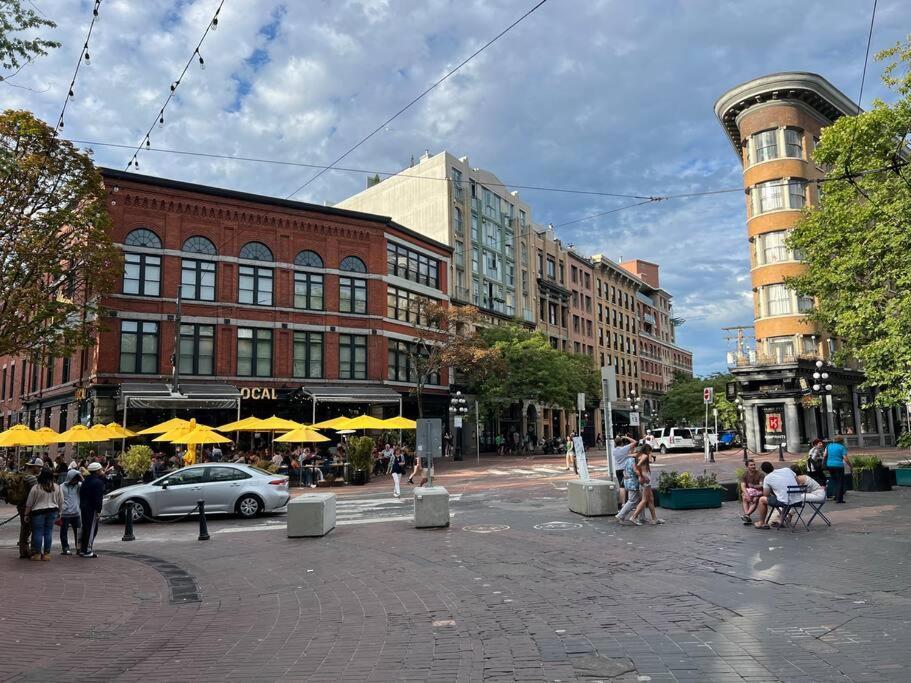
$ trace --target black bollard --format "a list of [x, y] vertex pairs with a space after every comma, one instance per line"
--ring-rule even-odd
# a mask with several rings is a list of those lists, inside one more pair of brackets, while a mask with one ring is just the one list
[[710, 443], [710, 458], [709, 462], [711, 463], [715, 463], [715, 445], [714, 445]]
[[211, 539], [210, 538], [207, 527], [205, 512], [205, 504], [204, 500], [198, 500], [199, 520], [199, 533], [198, 540], [202, 541]]
[[135, 537], [133, 531], [133, 516], [135, 503], [132, 501], [126, 501], [124, 505], [125, 527], [123, 536], [121, 540], [125, 542], [130, 541], [134, 541]]
[[779, 444], [778, 446], [779, 454], [778, 461], [780, 462], [784, 462], [784, 448], [783, 444]]

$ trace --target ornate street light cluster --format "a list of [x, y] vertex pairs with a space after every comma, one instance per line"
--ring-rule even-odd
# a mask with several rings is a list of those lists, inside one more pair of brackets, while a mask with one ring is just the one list
[[735, 404], [738, 412], [738, 423], [740, 427], [741, 437], [743, 448], [743, 460], [745, 466], [748, 459], [748, 455], [746, 433], [746, 408], [741, 397], [737, 396], [735, 400]]
[[829, 382], [830, 377], [828, 372], [824, 370], [825, 365], [822, 360], [817, 360], [815, 364], [816, 368], [812, 375], [813, 383], [811, 386], [812, 393], [820, 398], [823, 410], [823, 421], [825, 425], [825, 429], [828, 434], [829, 428], [828, 416], [829, 410], [829, 405], [826, 397], [831, 395], [834, 386]]
[[[467, 400], [462, 396], [462, 391], [458, 391], [451, 397], [450, 401], [449, 412], [455, 417], [464, 418], [467, 414], [469, 410], [466, 404]], [[454, 460], [462, 460], [462, 441], [461, 426], [456, 426], [455, 445]]]

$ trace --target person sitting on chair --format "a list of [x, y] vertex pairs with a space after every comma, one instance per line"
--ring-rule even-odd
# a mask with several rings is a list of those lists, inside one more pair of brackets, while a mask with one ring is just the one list
[[786, 467], [775, 470], [771, 462], [766, 461], [761, 464], [760, 470], [765, 474], [763, 482], [763, 495], [759, 498], [758, 507], [758, 519], [753, 525], [759, 529], [770, 529], [769, 525], [766, 520], [770, 506], [775, 507], [780, 503], [789, 503], [788, 486], [798, 486], [795, 474], [790, 468]]
[[741, 516], [742, 521], [746, 525], [752, 524], [753, 521], [751, 516], [756, 510], [763, 492], [762, 484], [763, 476], [757, 468], [754, 460], [750, 458], [747, 462], [747, 468], [740, 483], [741, 500], [743, 512]]

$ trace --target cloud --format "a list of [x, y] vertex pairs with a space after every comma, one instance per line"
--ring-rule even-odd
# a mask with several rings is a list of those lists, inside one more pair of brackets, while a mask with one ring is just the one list
[[[548, 2], [443, 85], [353, 153], [342, 165], [381, 170], [400, 169], [425, 149], [451, 151], [513, 183], [651, 195], [741, 187], [741, 169], [711, 109], [716, 98], [732, 86], [759, 75], [788, 69], [820, 72], [852, 98], [857, 97], [870, 8], [853, 0], [813, 0], [797, 8], [787, 0], [718, 3], [714, 0], [600, 0], [596, 2]], [[202, 47], [207, 69], [192, 64], [167, 112], [165, 128], [152, 127], [152, 144], [161, 147], [312, 163], [329, 163], [530, 7], [530, 0], [345, 0], [226, 2], [218, 26]], [[659, 261], [664, 286], [675, 295], [675, 313], [688, 320], [678, 331], [680, 344], [694, 349], [697, 373], [724, 369], [725, 326], [752, 322], [744, 204], [742, 192], [655, 203], [559, 229], [559, 234], [586, 252]], [[65, 119], [67, 137], [138, 145], [215, 9], [214, 0], [105, 0], [91, 42], [92, 68], [82, 69]], [[27, 108], [55, 122], [89, 23], [90, 2], [43, 3], [42, 7], [60, 26], [53, 34], [64, 46], [25, 68], [12, 82], [47, 92], [35, 93], [3, 86], [4, 106]], [[314, 174], [315, 170], [142, 152], [141, 172], [284, 197]], [[621, 206], [629, 200], [523, 191], [537, 222], [558, 224]], [[363, 176], [334, 170], [324, 174], [297, 196], [303, 200], [336, 202], [363, 188]], [[903, 38], [902, 28], [911, 25], [911, 6], [902, 0], [880, 1], [873, 51]], [[132, 152], [95, 146], [97, 162], [123, 168]], [[875, 63], [869, 68], [864, 100], [885, 95]]]

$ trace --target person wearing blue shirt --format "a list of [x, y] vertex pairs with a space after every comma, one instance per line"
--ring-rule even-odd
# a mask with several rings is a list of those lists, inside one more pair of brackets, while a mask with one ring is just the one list
[[826, 448], [825, 453], [825, 460], [826, 466], [833, 480], [835, 503], [841, 504], [844, 503], [845, 487], [845, 463], [851, 465], [844, 442], [844, 437], [838, 434]]

